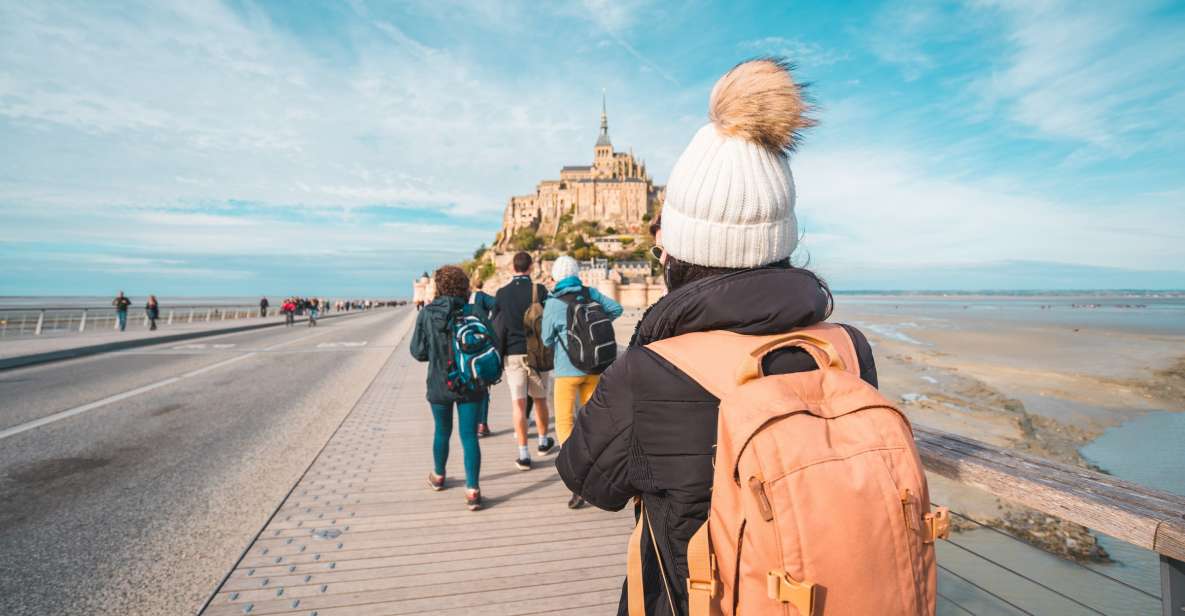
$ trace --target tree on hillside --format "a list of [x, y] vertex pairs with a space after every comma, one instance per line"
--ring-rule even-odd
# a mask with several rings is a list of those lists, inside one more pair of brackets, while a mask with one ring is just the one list
[[544, 243], [543, 239], [538, 237], [535, 229], [528, 227], [517, 231], [514, 235], [511, 243], [517, 250], [528, 251], [536, 250], [542, 247]]

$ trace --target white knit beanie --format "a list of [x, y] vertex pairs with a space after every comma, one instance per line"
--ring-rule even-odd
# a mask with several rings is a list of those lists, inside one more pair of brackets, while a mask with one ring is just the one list
[[579, 275], [580, 269], [579, 263], [571, 256], [564, 255], [557, 258], [552, 267], [551, 274], [554, 281], [558, 282], [566, 278]]
[[796, 146], [799, 131], [816, 123], [806, 115], [808, 107], [790, 73], [788, 62], [775, 59], [760, 59], [739, 64], [720, 79], [711, 92], [709, 107], [710, 124], [700, 128], [676, 163], [667, 184], [665, 201], [661, 213], [662, 245], [669, 254], [682, 261], [705, 266], [737, 268], [757, 267], [788, 258], [797, 246], [798, 234], [795, 214], [795, 187], [787, 156]]

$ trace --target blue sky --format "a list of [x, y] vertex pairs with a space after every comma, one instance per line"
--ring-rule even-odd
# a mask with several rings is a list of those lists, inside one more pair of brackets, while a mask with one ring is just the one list
[[793, 159], [803, 240], [798, 256], [840, 288], [1185, 287], [1185, 57], [1183, 4], [1166, 2], [784, 2], [674, 3], [631, 0], [570, 2], [355, 2], [0, 3], [0, 294], [105, 294], [120, 287], [140, 295], [406, 294], [413, 273], [466, 256], [496, 233], [507, 198], [592, 157], [602, 89], [608, 91], [610, 130], [616, 147], [642, 156], [660, 183], [706, 115], [707, 94], [716, 78], [741, 59], [764, 54], [788, 55], [811, 86], [819, 120]]

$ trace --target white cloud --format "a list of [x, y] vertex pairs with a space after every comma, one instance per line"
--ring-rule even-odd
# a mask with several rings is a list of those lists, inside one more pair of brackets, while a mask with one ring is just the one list
[[[792, 162], [798, 191], [800, 226], [805, 235], [802, 248], [820, 268], [856, 272], [862, 268], [909, 267], [955, 263], [986, 263], [1009, 260], [1075, 263], [1095, 266], [1154, 270], [1185, 262], [1185, 212], [1160, 196], [1129, 198], [1125, 204], [1086, 207], [1029, 191], [1005, 177], [985, 178], [981, 181], [929, 174], [925, 154], [904, 149], [882, 150], [863, 146], [849, 148], [807, 149]], [[1147, 234], [1147, 229], [1161, 229], [1162, 235]]]

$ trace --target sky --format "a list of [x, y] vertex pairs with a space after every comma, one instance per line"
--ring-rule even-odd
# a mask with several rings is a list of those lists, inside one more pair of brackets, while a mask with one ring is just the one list
[[666, 2], [641, 0], [527, 1], [235, 2], [0, 2], [0, 295], [105, 295], [116, 290], [174, 296], [284, 294], [407, 296], [414, 274], [465, 258], [495, 237], [508, 197], [528, 193], [566, 164], [589, 164], [604, 90], [614, 147], [640, 156], [660, 184], [706, 115], [708, 93], [717, 78], [741, 60], [771, 54], [790, 58], [809, 88], [818, 121], [792, 158], [802, 239], [794, 260], [822, 274], [835, 289], [1185, 288], [1185, 4], [1168, 2], [969, 1], [965, 2]]

